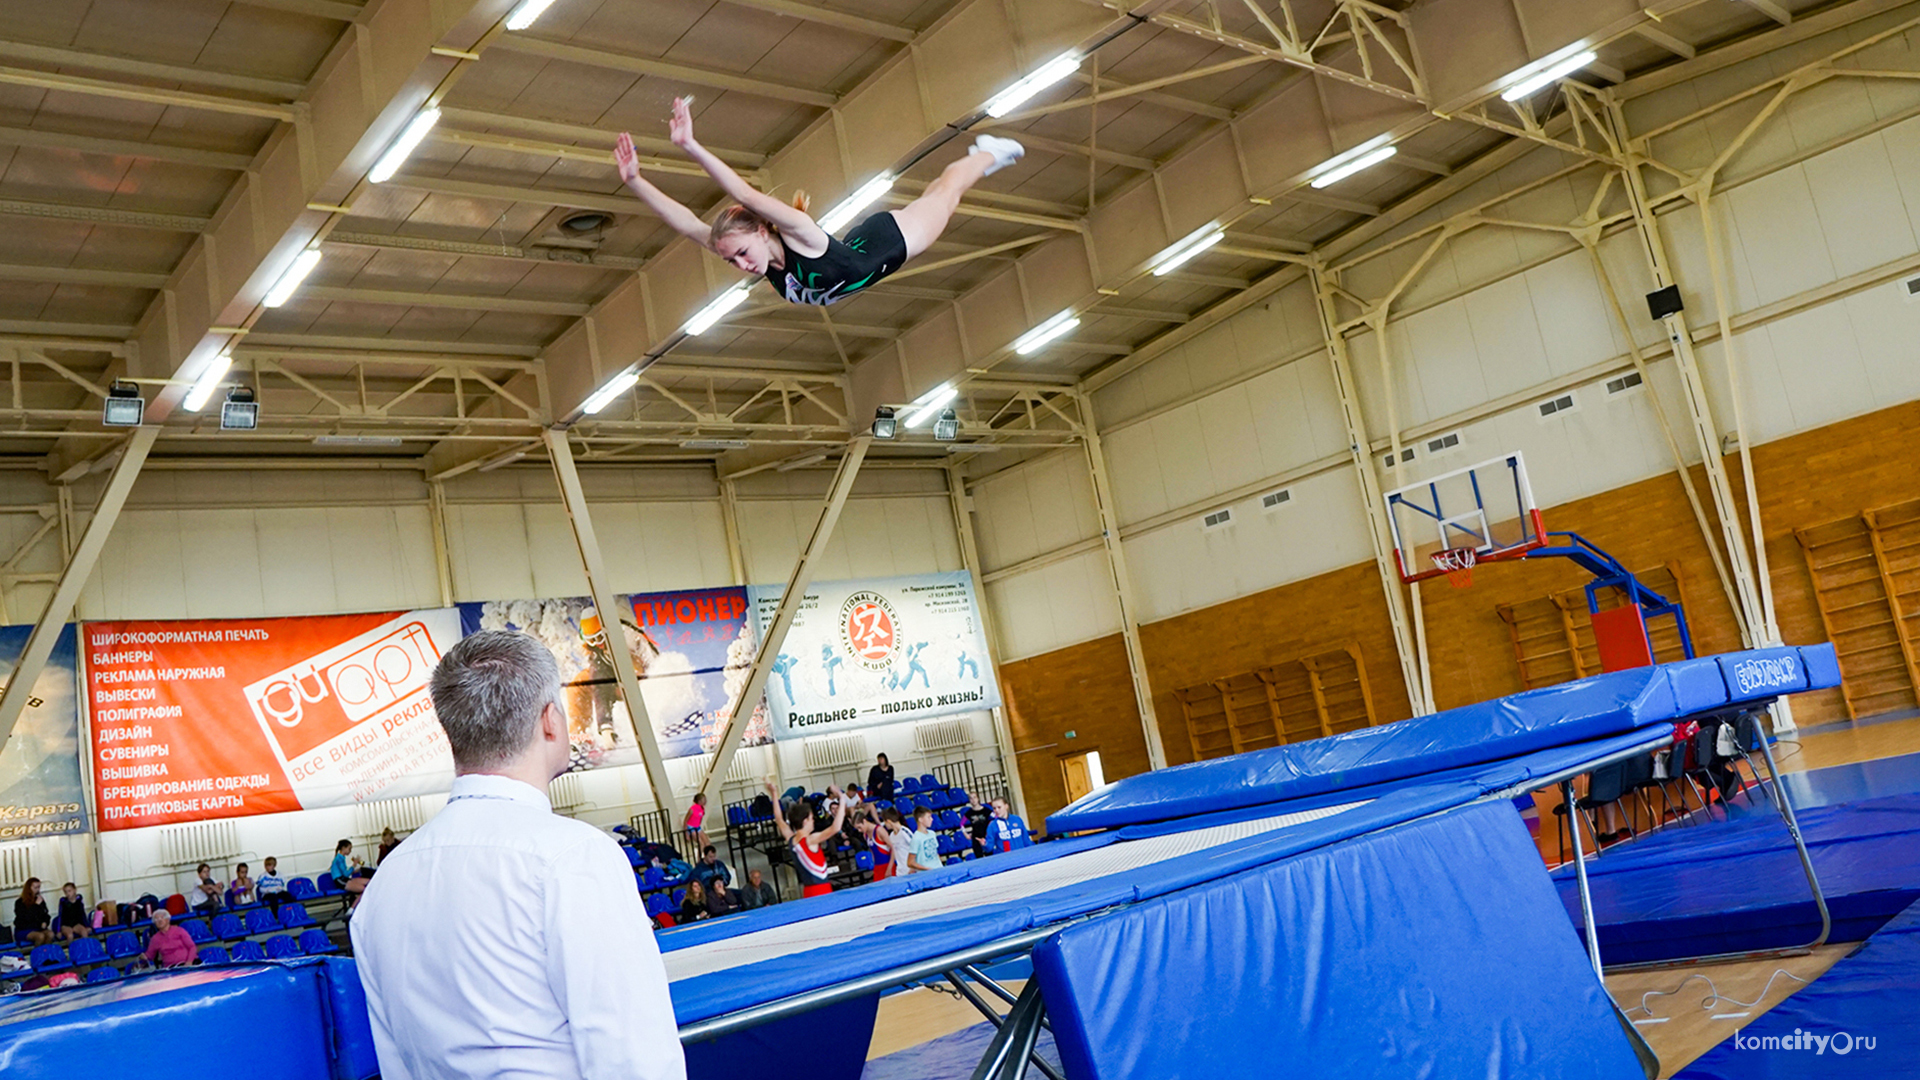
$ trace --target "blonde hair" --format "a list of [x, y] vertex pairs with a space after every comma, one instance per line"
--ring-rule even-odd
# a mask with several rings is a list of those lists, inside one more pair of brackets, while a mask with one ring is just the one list
[[[724, 237], [738, 233], [763, 231], [774, 237], [780, 236], [778, 227], [764, 216], [740, 204], [733, 204], [722, 210], [712, 224], [709, 241], [710, 246], [716, 244]], [[810, 206], [810, 197], [805, 191], [797, 191], [788, 203], [798, 210], [806, 213]]]

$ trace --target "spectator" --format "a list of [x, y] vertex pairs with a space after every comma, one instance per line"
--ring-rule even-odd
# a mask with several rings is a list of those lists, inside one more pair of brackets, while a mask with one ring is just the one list
[[277, 872], [277, 858], [270, 856], [263, 861], [263, 873], [255, 882], [255, 893], [259, 901], [268, 905], [277, 920], [281, 905], [291, 899], [285, 881]]
[[938, 840], [932, 826], [933, 811], [926, 807], [919, 807], [914, 814], [915, 828], [905, 849], [907, 856], [906, 864], [901, 871], [910, 875], [938, 869], [941, 865], [938, 852]]
[[14, 906], [14, 937], [16, 942], [38, 945], [53, 942], [55, 934], [47, 905], [41, 894], [41, 881], [36, 877], [27, 880]]
[[192, 937], [182, 928], [172, 924], [170, 913], [163, 908], [153, 912], [153, 928], [145, 954], [146, 959], [162, 968], [182, 966], [194, 963], [198, 960], [198, 948]]
[[235, 878], [229, 883], [225, 894], [227, 906], [232, 908], [255, 903], [257, 892], [257, 882], [249, 875], [249, 865], [243, 862], [235, 865]]
[[340, 839], [336, 845], [336, 853], [332, 861], [329, 872], [336, 886], [342, 889], [353, 898], [350, 907], [358, 902], [358, 897], [366, 888], [368, 879], [358, 876], [363, 861], [351, 854], [353, 846], [351, 839]]
[[982, 803], [977, 794], [970, 794], [968, 805], [964, 812], [967, 831], [976, 856], [988, 854], [986, 838], [994, 816], [991, 809]]
[[869, 771], [867, 787], [868, 793], [874, 801], [887, 801], [895, 798], [895, 784], [894, 771], [886, 754], [882, 753], [877, 756], [877, 762]]
[[398, 847], [401, 842], [401, 838], [397, 836], [391, 826], [383, 829], [381, 842], [378, 848], [376, 865], [384, 863], [393, 850]]
[[875, 860], [873, 881], [899, 875], [911, 835], [903, 826], [901, 816], [897, 810], [890, 806], [880, 812], [871, 834], [871, 842]]
[[715, 880], [731, 884], [731, 871], [724, 862], [718, 859], [716, 848], [708, 844], [703, 850], [701, 861], [693, 866], [689, 876], [691, 880], [711, 889], [711, 882]]
[[706, 796], [703, 791], [695, 795], [685, 818], [685, 828], [690, 840], [692, 850], [698, 851], [706, 848], [706, 840], [704, 836], [704, 819], [706, 811]]
[[992, 803], [993, 819], [986, 834], [986, 848], [991, 853], [1003, 853], [1032, 846], [1032, 839], [1022, 819], [1011, 813], [1006, 798], [995, 798]]
[[698, 881], [692, 881], [686, 887], [677, 917], [678, 924], [682, 925], [710, 918], [706, 891]]
[[720, 917], [734, 913], [740, 909], [740, 899], [727, 888], [726, 880], [716, 877], [711, 880], [711, 885], [707, 892], [707, 911], [711, 917]]
[[218, 911], [221, 906], [221, 899], [224, 889], [223, 884], [212, 877], [209, 864], [203, 862], [196, 867], [197, 880], [187, 895], [187, 901], [191, 909], [199, 913], [210, 914]]
[[779, 903], [778, 893], [773, 886], [765, 881], [760, 870], [754, 869], [748, 872], [746, 888], [737, 895], [742, 909], [753, 910]]
[[[816, 823], [811, 805], [803, 801], [787, 807], [784, 818], [775, 818], [780, 834], [789, 844], [802, 885], [802, 897], [824, 895], [832, 891], [826, 845], [842, 829], [845, 807], [841, 804], [835, 804], [830, 824], [823, 828]], [[839, 791], [830, 785], [827, 794], [837, 796]], [[774, 789], [768, 784], [769, 794]]]
[[70, 941], [75, 938], [91, 936], [92, 928], [87, 908], [74, 883], [69, 882], [62, 885], [62, 893], [58, 908], [58, 916], [53, 927], [62, 941]]

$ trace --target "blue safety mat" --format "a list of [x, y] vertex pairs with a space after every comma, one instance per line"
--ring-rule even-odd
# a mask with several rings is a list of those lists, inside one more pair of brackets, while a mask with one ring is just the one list
[[119, 981], [0, 998], [0, 1075], [68, 1080], [204, 1080], [210, 1062], [272, 1061], [273, 1080], [364, 1080], [378, 1073], [362, 991], [352, 960], [328, 958], [253, 965], [237, 965], [148, 974]]
[[[1609, 963], [1627, 963], [1805, 944], [1819, 931], [1818, 913], [1784, 822], [1756, 788], [1757, 807], [1736, 800], [1734, 816], [1694, 825], [1672, 825], [1637, 840], [1610, 848], [1587, 864], [1603, 958]], [[1834, 922], [1831, 942], [1861, 941], [1920, 896], [1920, 793], [1801, 810], [1798, 817]], [[1581, 921], [1575, 868], [1568, 864], [1553, 873], [1565, 906], [1575, 925]]]
[[1887, 924], [1860, 949], [1679, 1072], [1675, 1080], [1823, 1080], [1827, 1078], [1910, 1078], [1920, 1076], [1920, 999], [1920, 904], [1916, 904]]
[[1367, 1078], [1628, 1078], [1642, 1075], [1610, 1001], [1559, 909], [1528, 834], [1511, 804], [1494, 801], [1378, 832], [1075, 924], [1035, 949], [1034, 960], [1067, 1074], [1077, 1080], [1172, 1080], [1248, 1076]]
[[1430, 715], [1322, 738], [1126, 777], [1047, 817], [1048, 832], [1101, 829], [1191, 816], [1393, 782], [1619, 734], [1652, 724], [1764, 701], [1780, 695], [1839, 683], [1831, 645], [1754, 650], [1604, 674]]

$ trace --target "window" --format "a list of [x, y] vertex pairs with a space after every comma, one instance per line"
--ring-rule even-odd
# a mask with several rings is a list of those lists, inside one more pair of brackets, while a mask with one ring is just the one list
[[1224, 508], [1207, 514], [1202, 518], [1203, 530], [1209, 531], [1227, 526], [1232, 523], [1232, 513], [1231, 508]]
[[1546, 418], [1576, 410], [1576, 403], [1573, 394], [1567, 393], [1539, 403], [1537, 407], [1540, 418]]
[[1637, 372], [1631, 372], [1607, 381], [1605, 385], [1609, 395], [1617, 395], [1642, 385], [1643, 377]]
[[1291, 501], [1290, 489], [1281, 489], [1261, 496], [1261, 505], [1264, 510], [1274, 510]]

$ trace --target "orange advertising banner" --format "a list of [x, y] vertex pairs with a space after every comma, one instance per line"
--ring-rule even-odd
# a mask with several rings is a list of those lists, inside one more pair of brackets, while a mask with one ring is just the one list
[[457, 609], [247, 620], [85, 623], [82, 634], [99, 826], [102, 831], [332, 806], [448, 790], [452, 775], [451, 757], [428, 695], [428, 679], [437, 659], [462, 636]]

